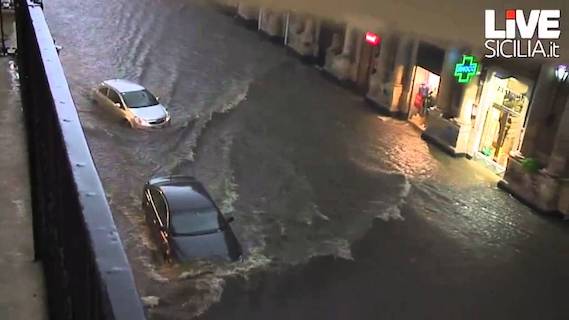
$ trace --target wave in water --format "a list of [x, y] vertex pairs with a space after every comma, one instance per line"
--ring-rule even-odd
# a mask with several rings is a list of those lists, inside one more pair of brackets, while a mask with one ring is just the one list
[[246, 100], [251, 80], [238, 82], [234, 81], [213, 103], [214, 107], [201, 114], [199, 114], [194, 118], [189, 119], [182, 127], [180, 135], [184, 135], [184, 139], [180, 139], [180, 145], [176, 145], [167, 155], [167, 159], [161, 167], [156, 170], [159, 172], [180, 172], [179, 167], [195, 161], [195, 153], [201, 136], [208, 125], [214, 119], [216, 115], [226, 114], [235, 108], [242, 102]]
[[271, 263], [270, 259], [263, 255], [259, 249], [255, 249], [241, 262], [229, 264], [214, 264], [210, 262], [204, 262], [201, 264], [196, 264], [180, 273], [176, 280], [179, 281], [191, 280], [191, 286], [200, 293], [187, 299], [183, 304], [195, 313], [191, 316], [199, 316], [209, 309], [210, 306], [220, 301], [224, 287], [227, 278], [234, 277], [240, 277], [245, 279], [255, 271], [264, 269]]

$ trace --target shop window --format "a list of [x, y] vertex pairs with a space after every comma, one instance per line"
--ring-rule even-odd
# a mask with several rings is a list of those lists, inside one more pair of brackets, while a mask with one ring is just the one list
[[430, 107], [434, 106], [438, 92], [440, 81], [440, 76], [420, 66], [415, 66], [412, 87], [412, 94], [410, 102], [408, 118], [411, 123], [412, 123], [422, 130], [425, 130], [426, 126], [426, 121], [427, 111]]
[[500, 167], [505, 167], [511, 152], [519, 150], [520, 145], [524, 130], [526, 114], [529, 106], [529, 96], [531, 89], [529, 84], [513, 77], [501, 78], [498, 73], [493, 72], [486, 83], [480, 105], [482, 116], [478, 121], [481, 121], [481, 130], [478, 151], [483, 156], [497, 164]]

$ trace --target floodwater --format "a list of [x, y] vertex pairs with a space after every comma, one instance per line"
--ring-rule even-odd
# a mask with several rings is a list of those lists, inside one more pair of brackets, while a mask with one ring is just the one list
[[[566, 227], [561, 221], [540, 217], [494, 186], [498, 179], [470, 160], [452, 159], [425, 143], [408, 123], [379, 116], [356, 95], [323, 78], [319, 71], [302, 63], [279, 46], [210, 7], [190, 0], [101, 0], [97, 1], [53, 0], [46, 3], [47, 19], [58, 44], [63, 46], [61, 57], [88, 141], [131, 264], [141, 296], [158, 296], [159, 305], [148, 310], [150, 319], [294, 319], [410, 319], [439, 317], [453, 319], [554, 318], [569, 314], [561, 291], [567, 287], [568, 245]], [[236, 263], [199, 262], [184, 266], [159, 264], [140, 209], [141, 189], [147, 178], [168, 173], [193, 175], [202, 180], [225, 214], [235, 216], [234, 229], [246, 252], [244, 261]], [[162, 99], [172, 115], [171, 127], [150, 131], [133, 130], [103, 111], [89, 98], [92, 87], [109, 78], [126, 78], [143, 84]]]

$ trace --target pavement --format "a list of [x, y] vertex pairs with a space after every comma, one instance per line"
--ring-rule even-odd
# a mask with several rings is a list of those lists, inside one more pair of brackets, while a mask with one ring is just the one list
[[0, 96], [2, 100], [0, 107], [0, 180], [0, 202], [2, 206], [0, 210], [0, 319], [7, 320], [18, 319], [33, 320], [47, 319], [43, 275], [41, 263], [34, 261], [31, 202], [25, 129], [17, 75], [14, 68], [15, 62], [10, 57], [0, 57]]

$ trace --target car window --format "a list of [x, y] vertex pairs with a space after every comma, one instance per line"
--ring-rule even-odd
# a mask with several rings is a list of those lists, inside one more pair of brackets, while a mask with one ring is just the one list
[[127, 92], [122, 94], [123, 98], [125, 102], [129, 108], [138, 108], [150, 106], [159, 104], [157, 100], [148, 90], [141, 90], [139, 91]]
[[160, 218], [164, 226], [167, 226], [168, 221], [167, 220], [167, 206], [162, 194], [159, 194], [159, 196], [157, 200], [157, 207]]
[[100, 93], [105, 96], [107, 96], [107, 94], [108, 88], [104, 86], [102, 86], [98, 89], [99, 93]]
[[171, 229], [174, 235], [190, 235], [210, 233], [216, 232], [221, 229], [223, 224], [218, 213], [210, 208], [207, 209], [190, 211], [191, 212], [179, 213], [173, 214], [171, 218]]
[[158, 190], [152, 189], [151, 190], [151, 195], [159, 217], [163, 225], [166, 226], [167, 222], [167, 207], [162, 195], [161, 194]]
[[113, 89], [109, 89], [108, 94], [108, 98], [114, 103], [121, 103], [120, 97], [119, 96]]

